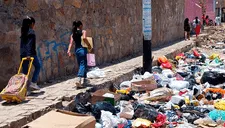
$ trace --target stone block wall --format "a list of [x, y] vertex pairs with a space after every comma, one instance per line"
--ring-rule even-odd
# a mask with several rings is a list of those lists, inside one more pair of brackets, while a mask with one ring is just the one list
[[184, 21], [184, 0], [152, 0], [152, 43], [153, 47], [158, 47], [167, 44], [173, 43], [173, 42], [178, 40], [183, 39], [184, 35], [183, 23]]
[[0, 66], [1, 70], [0, 75], [0, 90], [4, 87], [11, 76], [17, 72], [20, 60], [19, 52], [20, 40], [20, 28], [24, 17], [28, 15], [34, 17], [36, 21], [35, 29], [37, 38], [37, 53], [41, 63], [42, 67], [40, 75], [40, 81], [45, 81], [74, 73], [78, 68], [75, 57], [68, 58], [67, 54], [66, 54], [69, 43], [69, 38], [71, 31], [73, 20], [82, 20], [84, 27], [88, 32], [88, 36], [92, 36], [94, 40], [94, 50], [96, 57], [97, 64], [100, 64], [113, 61], [142, 51], [142, 4], [141, 0], [0, 0], [0, 39], [1, 43], [0, 48]]

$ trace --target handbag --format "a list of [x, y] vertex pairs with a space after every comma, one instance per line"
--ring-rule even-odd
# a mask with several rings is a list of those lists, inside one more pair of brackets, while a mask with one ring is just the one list
[[96, 54], [88, 53], [87, 56], [87, 65], [91, 67], [92, 67], [96, 66], [95, 55]]

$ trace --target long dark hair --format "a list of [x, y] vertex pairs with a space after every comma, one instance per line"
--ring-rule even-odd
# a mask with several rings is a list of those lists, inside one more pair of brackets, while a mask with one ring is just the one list
[[78, 35], [78, 29], [77, 31], [78, 27], [81, 27], [79, 26], [83, 25], [81, 21], [74, 21], [73, 23], [73, 27], [72, 31], [73, 35], [73, 38], [76, 38]]
[[26, 40], [27, 39], [29, 30], [32, 23], [36, 24], [35, 23], [35, 19], [32, 17], [28, 17], [28, 16], [24, 19], [23, 20], [23, 21], [21, 29], [21, 38]]
[[198, 18], [199, 17], [195, 17], [195, 23], [198, 24], [199, 23]]
[[184, 22], [185, 25], [188, 25], [189, 23], [189, 19], [187, 17]]

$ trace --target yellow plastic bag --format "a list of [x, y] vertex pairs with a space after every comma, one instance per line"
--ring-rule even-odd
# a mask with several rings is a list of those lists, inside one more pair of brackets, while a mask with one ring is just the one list
[[138, 118], [132, 123], [132, 127], [134, 128], [138, 128], [142, 127], [146, 128], [150, 128], [151, 124], [151, 122], [150, 121], [145, 119]]
[[225, 100], [221, 100], [217, 101], [215, 104], [214, 102], [214, 107], [217, 109], [221, 110], [225, 110]]
[[220, 58], [219, 54], [214, 53], [209, 57], [209, 59], [213, 60], [218, 57], [219, 58]]

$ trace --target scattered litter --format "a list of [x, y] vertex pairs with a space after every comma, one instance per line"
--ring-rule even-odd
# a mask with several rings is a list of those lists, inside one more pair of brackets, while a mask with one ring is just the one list
[[98, 78], [102, 78], [106, 77], [105, 72], [98, 68], [95, 68], [93, 69], [87, 73], [87, 78], [94, 79]]

